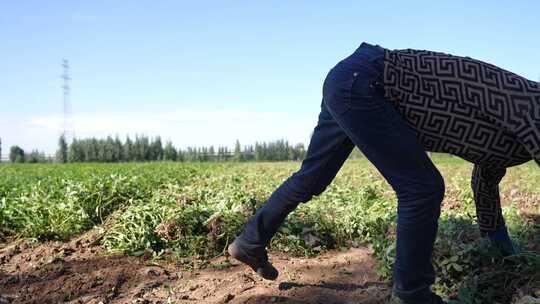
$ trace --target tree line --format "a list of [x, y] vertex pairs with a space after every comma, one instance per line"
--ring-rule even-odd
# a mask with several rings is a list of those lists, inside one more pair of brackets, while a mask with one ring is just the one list
[[[28, 153], [18, 146], [11, 146], [9, 153], [9, 160], [14, 163], [57, 162], [64, 163], [71, 162], [75, 163], [82, 162], [135, 162], [158, 161], [199, 162], [216, 161], [271, 161], [300, 160], [304, 159], [306, 151], [302, 142], [291, 146], [288, 141], [282, 139], [269, 142], [257, 142], [253, 145], [242, 145], [236, 140], [233, 151], [226, 146], [208, 146], [198, 147], [194, 146], [183, 149], [176, 148], [170, 140], [163, 144], [160, 136], [152, 137], [136, 135], [132, 140], [128, 135], [124, 141], [117, 137], [98, 138], [74, 139], [69, 145], [62, 135], [58, 141], [58, 149], [54, 156], [48, 156], [36, 150]], [[0, 156], [1, 152], [1, 138], [0, 140]]]
[[[9, 161], [13, 163], [34, 163], [51, 162], [55, 161], [55, 159], [47, 155], [43, 152], [37, 150], [33, 150], [29, 153], [25, 152], [23, 149], [16, 145], [10, 148], [9, 155]], [[2, 160], [2, 142], [0, 137], [0, 163]]]

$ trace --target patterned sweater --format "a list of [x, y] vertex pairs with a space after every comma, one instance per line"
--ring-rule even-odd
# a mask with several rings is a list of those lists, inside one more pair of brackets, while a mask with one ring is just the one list
[[499, 228], [504, 222], [501, 211], [499, 193], [499, 183], [505, 174], [507, 167], [518, 165], [534, 159], [540, 167], [540, 84], [491, 64], [468, 57], [462, 57], [440, 52], [413, 49], [389, 50], [384, 48], [384, 68], [382, 86], [386, 98], [394, 104], [409, 124], [417, 133], [417, 138], [425, 146], [426, 151], [443, 152], [455, 155], [473, 163], [471, 185], [474, 195], [480, 229], [485, 232]]

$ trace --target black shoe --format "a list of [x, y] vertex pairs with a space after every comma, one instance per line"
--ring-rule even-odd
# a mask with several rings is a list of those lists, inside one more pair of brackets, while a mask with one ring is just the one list
[[264, 248], [255, 250], [250, 250], [241, 239], [237, 238], [228, 246], [228, 252], [231, 256], [240, 261], [248, 265], [263, 278], [269, 280], [274, 280], [278, 277], [278, 272], [276, 268], [270, 263], [268, 261], [267, 251]]

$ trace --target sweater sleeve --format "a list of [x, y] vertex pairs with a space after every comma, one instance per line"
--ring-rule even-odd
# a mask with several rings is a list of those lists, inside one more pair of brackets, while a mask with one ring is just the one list
[[482, 232], [493, 231], [505, 225], [502, 213], [499, 190], [499, 184], [506, 173], [506, 168], [498, 167], [499, 168], [487, 167], [483, 167], [477, 164], [474, 164], [472, 174], [471, 183], [479, 227]]

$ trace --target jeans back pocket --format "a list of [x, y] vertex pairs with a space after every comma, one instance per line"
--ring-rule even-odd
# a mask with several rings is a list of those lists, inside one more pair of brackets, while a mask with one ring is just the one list
[[363, 110], [367, 110], [379, 108], [381, 107], [379, 94], [378, 87], [381, 83], [382, 70], [381, 72], [376, 68], [368, 64], [363, 64], [355, 68], [352, 74], [350, 83], [348, 99], [347, 100], [347, 106], [352, 109]]

